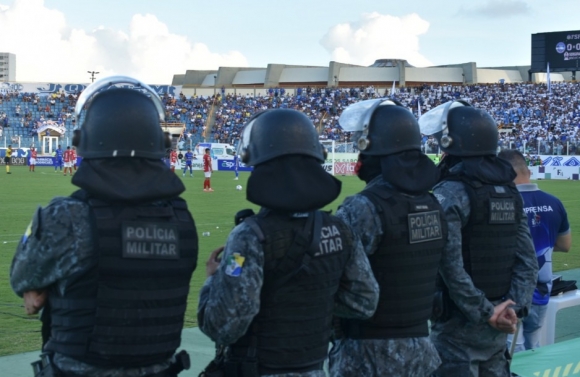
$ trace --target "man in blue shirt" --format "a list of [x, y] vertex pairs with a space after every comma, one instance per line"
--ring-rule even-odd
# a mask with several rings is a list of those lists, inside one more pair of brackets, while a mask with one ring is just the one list
[[[540, 190], [536, 184], [531, 183], [530, 178], [531, 174], [528, 168], [525, 157], [518, 150], [503, 150], [498, 156], [510, 162], [517, 175], [514, 182], [524, 201], [524, 211], [528, 218], [528, 223], [535, 247], [539, 269], [537, 285], [533, 297], [532, 306], [528, 316], [522, 320], [522, 328], [516, 341], [515, 352], [539, 347], [539, 333], [544, 320], [552, 286], [552, 251], [559, 251], [568, 252], [571, 246], [571, 233], [566, 211], [563, 205], [559, 199]], [[510, 336], [508, 343], [512, 341]]]
[[185, 176], [185, 174], [188, 168], [189, 168], [190, 173], [190, 177], [194, 176], [193, 175], [192, 161], [196, 158], [189, 147], [188, 149], [184, 156], [185, 162], [185, 166], [183, 170], [183, 176]]
[[55, 172], [57, 172], [57, 168], [60, 167], [61, 172], [62, 171], [64, 163], [63, 162], [63, 151], [60, 144], [58, 147], [55, 151], [54, 154], [54, 164]]

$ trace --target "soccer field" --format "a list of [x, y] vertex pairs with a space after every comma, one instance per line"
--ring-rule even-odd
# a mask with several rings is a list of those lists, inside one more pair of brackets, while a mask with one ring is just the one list
[[[0, 170], [0, 185], [2, 192], [0, 203], [0, 356], [40, 349], [40, 324], [37, 316], [26, 317], [21, 299], [12, 292], [9, 283], [10, 264], [17, 244], [37, 206], [45, 206], [53, 196], [66, 196], [77, 189], [70, 182], [71, 177], [63, 176], [61, 172], [55, 173], [52, 167], [37, 167], [36, 173], [29, 173], [27, 167], [13, 166], [11, 175], [7, 175], [4, 170]], [[196, 326], [196, 310], [199, 291], [205, 279], [205, 262], [210, 252], [224, 243], [233, 225], [234, 214], [245, 207], [257, 210], [256, 206], [245, 200], [245, 189], [249, 173], [240, 173], [240, 181], [234, 181], [234, 172], [215, 172], [212, 178], [212, 186], [215, 191], [211, 193], [203, 192], [203, 172], [197, 170], [191, 179], [188, 174], [182, 178], [187, 189], [183, 196], [187, 201], [196, 222], [200, 243], [198, 266], [192, 280], [185, 322], [187, 327]], [[580, 181], [539, 181], [540, 188], [559, 197], [563, 202], [568, 212], [573, 233], [573, 247], [569, 253], [554, 253], [554, 271], [580, 268], [580, 246], [575, 244], [576, 232], [580, 224], [580, 199], [577, 194], [580, 187]], [[356, 177], [339, 177], [343, 184], [342, 195], [327, 208], [335, 210], [345, 197], [360, 191], [365, 184]], [[235, 188], [239, 184], [243, 186], [243, 190], [238, 192]], [[209, 232], [210, 236], [201, 236], [205, 232]]]

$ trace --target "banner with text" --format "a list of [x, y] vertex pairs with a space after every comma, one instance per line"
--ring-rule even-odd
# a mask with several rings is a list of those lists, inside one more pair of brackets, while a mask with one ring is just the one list
[[[89, 84], [85, 83], [26, 83], [4, 82], [0, 82], [0, 93], [18, 92], [25, 93], [32, 93], [44, 96], [56, 93], [60, 94], [62, 91], [66, 95], [82, 92]], [[148, 85], [162, 97], [166, 94], [176, 97], [181, 93], [182, 86], [164, 85]], [[125, 87], [134, 88], [131, 85], [117, 85], [117, 87]]]
[[580, 167], [576, 166], [530, 166], [531, 176], [531, 180], [579, 180], [580, 172]]
[[[227, 159], [223, 160], [218, 158], [217, 162], [218, 170], [223, 171], [233, 171], [235, 170], [234, 165], [235, 165], [233, 159]], [[249, 167], [240, 162], [239, 161], [238, 171], [252, 171], [254, 167]]]

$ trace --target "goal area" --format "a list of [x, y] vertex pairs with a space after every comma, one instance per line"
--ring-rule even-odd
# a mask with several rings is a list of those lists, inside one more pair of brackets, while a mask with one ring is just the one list
[[340, 175], [344, 176], [349, 175], [355, 175], [354, 169], [358, 158], [358, 150], [355, 149], [352, 142], [337, 142], [333, 140], [321, 140], [321, 143], [327, 152], [327, 156], [324, 167], [327, 172], [333, 175]]

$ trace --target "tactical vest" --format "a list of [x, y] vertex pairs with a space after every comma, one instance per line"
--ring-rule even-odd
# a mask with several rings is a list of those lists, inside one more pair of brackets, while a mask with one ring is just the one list
[[510, 290], [512, 278], [512, 268], [515, 261], [518, 228], [522, 217], [523, 209], [523, 202], [521, 196], [513, 183], [497, 186], [486, 184], [461, 176], [456, 179], [463, 183], [470, 200], [471, 209], [468, 223], [462, 230], [462, 252], [464, 267], [467, 273], [471, 276], [474, 286], [484, 292], [488, 300], [493, 301], [503, 298]]
[[371, 201], [379, 213], [382, 225], [383, 236], [374, 254], [368, 257], [375, 277], [380, 287], [380, 297], [376, 313], [369, 320], [342, 320], [344, 336], [355, 339], [376, 339], [418, 337], [428, 336], [428, 321], [432, 312], [436, 278], [443, 249], [447, 239], [447, 224], [443, 215], [443, 211], [437, 200], [430, 194], [415, 196], [404, 195], [392, 189], [377, 186], [364, 190], [360, 193]]
[[165, 207], [146, 204], [132, 206], [112, 205], [89, 197], [87, 193], [81, 190], [71, 196], [86, 202], [90, 207], [96, 262], [92, 269], [78, 273], [70, 278], [71, 282], [63, 297], [56, 288], [51, 289], [49, 296], [52, 321], [51, 338], [44, 349], [72, 357], [82, 362], [103, 367], [132, 367], [149, 365], [168, 360], [180, 344], [191, 276], [196, 266], [198, 250], [198, 241], [195, 225], [184, 200], [178, 198], [167, 201]]
[[349, 228], [337, 218], [318, 210], [307, 217], [295, 218], [286, 214], [262, 213], [245, 220], [258, 234], [263, 233], [262, 244], [264, 252], [264, 280], [262, 289], [260, 310], [245, 335], [229, 348], [229, 361], [242, 361], [256, 359], [260, 375], [269, 374], [300, 373], [323, 368], [322, 364], [327, 355], [335, 297], [346, 263], [352, 255], [353, 237]]

